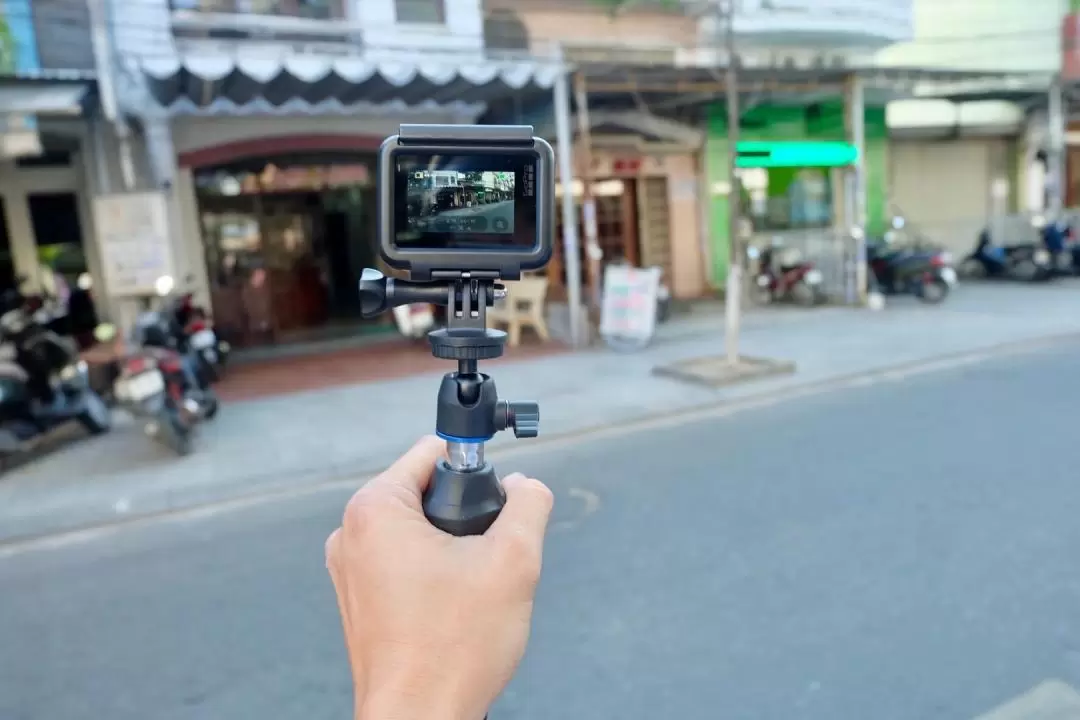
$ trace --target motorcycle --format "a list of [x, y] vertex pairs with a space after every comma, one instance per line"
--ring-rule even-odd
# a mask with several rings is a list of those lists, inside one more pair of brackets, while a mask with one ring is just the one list
[[1054, 276], [1053, 258], [1051, 253], [1045, 248], [1036, 243], [1026, 243], [1008, 246], [993, 245], [988, 228], [979, 233], [976, 249], [961, 263], [960, 274], [966, 277], [983, 278], [1014, 279], [1030, 282], [1038, 282], [1047, 280]]
[[[196, 357], [181, 350], [176, 335], [176, 322], [170, 307], [160, 310], [142, 312], [137, 319], [128, 342], [129, 351], [124, 353], [114, 391], [117, 401], [134, 416], [143, 420], [146, 434], [170, 447], [176, 454], [187, 455], [193, 451], [197, 426], [204, 420], [214, 419], [219, 409], [219, 401], [205, 378], [199, 375]], [[100, 343], [113, 342], [117, 335], [116, 327], [105, 323], [96, 329], [95, 336]]]
[[41, 313], [33, 313], [24, 305], [6, 310], [0, 318], [0, 339], [11, 352], [10, 362], [0, 364], [0, 456], [11, 455], [31, 449], [53, 430], [70, 422], [77, 422], [93, 435], [104, 434], [112, 428], [112, 413], [101, 396], [90, 387], [87, 363], [80, 360], [73, 343], [61, 337], [40, 322]]
[[916, 247], [894, 248], [887, 235], [882, 241], [867, 243], [867, 261], [876, 286], [884, 295], [912, 294], [928, 304], [936, 304], [944, 301], [958, 281], [957, 273], [952, 266], [952, 255], [946, 251]]
[[[200, 387], [205, 390], [220, 379], [222, 372], [221, 362], [223, 355], [220, 351], [222, 345], [213, 329], [205, 319], [193, 313], [190, 294], [176, 296], [172, 294], [175, 285], [171, 276], [163, 276], [155, 282], [155, 291], [159, 308], [143, 313], [137, 321], [136, 326], [145, 325], [150, 331], [144, 333], [144, 342], [152, 346], [177, 351], [184, 359], [186, 365], [190, 365]], [[225, 354], [229, 353], [226, 343]]]
[[[195, 304], [193, 293], [187, 292], [178, 296], [172, 304], [172, 309], [179, 327], [187, 337], [191, 348], [200, 355], [200, 362], [204, 365], [203, 370], [214, 383], [223, 376], [231, 350], [230, 344], [219, 337], [205, 309]], [[192, 278], [189, 274], [187, 279], [190, 283]]]
[[823, 284], [823, 274], [810, 262], [802, 260], [796, 250], [785, 250], [778, 259], [775, 255], [775, 248], [768, 247], [758, 251], [759, 270], [752, 287], [754, 300], [762, 305], [778, 301], [790, 301], [803, 306], [812, 306], [824, 303], [827, 299]]

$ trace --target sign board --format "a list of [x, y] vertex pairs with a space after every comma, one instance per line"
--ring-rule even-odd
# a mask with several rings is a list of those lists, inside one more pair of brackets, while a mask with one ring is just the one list
[[14, 158], [36, 156], [42, 154], [42, 146], [35, 119], [32, 115], [13, 113], [2, 113], [0, 117], [0, 157], [7, 158]]
[[661, 269], [657, 267], [642, 269], [626, 265], [610, 265], [605, 268], [601, 312], [600, 332], [602, 336], [649, 341], [655, 330], [657, 304], [661, 273]]
[[114, 297], [128, 297], [154, 294], [154, 283], [160, 276], [173, 275], [166, 196], [159, 192], [135, 192], [94, 197], [93, 213], [101, 255], [106, 295]]

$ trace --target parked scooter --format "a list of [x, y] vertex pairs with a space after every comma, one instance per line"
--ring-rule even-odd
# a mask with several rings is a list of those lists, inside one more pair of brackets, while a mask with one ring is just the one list
[[173, 295], [175, 283], [171, 276], [161, 276], [155, 283], [158, 308], [143, 315], [142, 320], [154, 329], [145, 335], [152, 346], [173, 350], [181, 354], [191, 366], [201, 387], [205, 389], [219, 380], [223, 372], [223, 359], [228, 356], [229, 346], [218, 338], [217, 334], [207, 320], [197, 315], [191, 302], [191, 294]]
[[763, 304], [781, 301], [788, 301], [804, 306], [811, 306], [824, 303], [827, 298], [823, 285], [823, 277], [821, 272], [815, 268], [813, 263], [802, 259], [797, 250], [767, 247], [757, 252], [759, 269], [754, 281], [752, 289], [754, 301]]
[[1077, 273], [1080, 268], [1076, 261], [1080, 254], [1080, 249], [1076, 245], [1073, 231], [1070, 225], [1061, 220], [1048, 223], [1040, 229], [1040, 237], [1044, 248], [1051, 256], [1051, 273], [1056, 276], [1071, 276]]
[[960, 274], [965, 277], [1011, 279], [1032, 282], [1044, 281], [1053, 277], [1053, 258], [1048, 250], [1036, 243], [1026, 243], [1008, 246], [994, 245], [988, 228], [980, 232], [975, 250], [961, 263]]
[[[201, 377], [198, 368], [198, 357], [189, 349], [182, 349], [177, 334], [177, 323], [170, 303], [164, 308], [142, 312], [137, 319], [128, 341], [128, 350], [120, 364], [120, 370], [115, 387], [115, 398], [133, 415], [143, 420], [145, 433], [183, 456], [193, 451], [196, 428], [202, 421], [215, 417], [219, 409], [219, 402], [205, 377]], [[106, 324], [98, 327], [94, 334], [100, 343], [109, 343], [116, 339], [118, 329], [112, 325]], [[171, 287], [170, 280], [160, 280], [156, 288], [159, 296], [167, 296]]]
[[101, 396], [90, 388], [87, 363], [80, 361], [75, 345], [44, 326], [26, 306], [22, 305], [6, 310], [0, 318], [0, 339], [10, 351], [10, 361], [0, 363], [0, 456], [13, 454], [31, 449], [51, 431], [71, 421], [80, 422], [91, 434], [103, 434], [112, 428], [111, 411]]
[[[223, 376], [231, 351], [231, 344], [220, 338], [205, 309], [195, 304], [193, 292], [186, 292], [176, 297], [172, 306], [178, 325], [186, 335], [191, 348], [199, 354], [205, 371], [214, 383]], [[190, 275], [186, 278], [189, 283], [192, 279]]]
[[912, 294], [928, 304], [936, 304], [944, 301], [958, 281], [951, 254], [943, 250], [918, 247], [894, 247], [891, 233], [887, 233], [881, 241], [867, 243], [867, 255], [868, 263], [878, 290], [886, 295]]

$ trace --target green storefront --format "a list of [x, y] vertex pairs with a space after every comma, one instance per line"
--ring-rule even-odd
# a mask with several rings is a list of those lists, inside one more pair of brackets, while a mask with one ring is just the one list
[[[773, 166], [758, 172], [757, 181], [765, 185], [768, 205], [767, 226], [754, 229], [775, 232], [832, 226], [836, 223], [830, 168], [843, 164], [833, 150], [846, 140], [843, 104], [837, 101], [801, 107], [766, 105], [756, 107], [743, 113], [740, 131], [740, 155], [754, 156], [759, 149], [767, 152], [769, 142], [831, 143], [816, 160], [813, 152], [806, 153], [807, 164], [802, 166]], [[706, 176], [710, 205], [708, 214], [714, 279], [717, 286], [722, 286], [727, 276], [729, 248], [728, 199], [724, 193], [712, 189], [729, 185], [726, 109], [722, 102], [711, 106], [707, 111]], [[865, 148], [864, 169], [866, 180], [867, 230], [871, 235], [883, 231], [887, 221], [887, 131], [884, 107], [865, 109]], [[812, 200], [808, 187], [817, 189], [817, 202]], [[749, 156], [739, 167], [755, 166]], [[801, 197], [799, 202], [789, 201], [796, 193]]]

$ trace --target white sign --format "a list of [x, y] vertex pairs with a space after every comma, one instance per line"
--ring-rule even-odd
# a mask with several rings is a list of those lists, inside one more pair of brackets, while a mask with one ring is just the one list
[[594, 199], [589, 199], [584, 202], [582, 207], [585, 232], [586, 239], [593, 242], [598, 236], [597, 218], [596, 205]]
[[609, 265], [605, 270], [601, 314], [600, 333], [605, 336], [619, 338], [636, 339], [646, 341], [652, 337], [656, 323], [656, 314], [661, 272], [659, 267], [640, 269], [625, 265]]
[[155, 291], [155, 282], [160, 276], [173, 276], [166, 197], [162, 192], [137, 192], [94, 197], [93, 212], [102, 261], [106, 295], [114, 297], [152, 295]]

